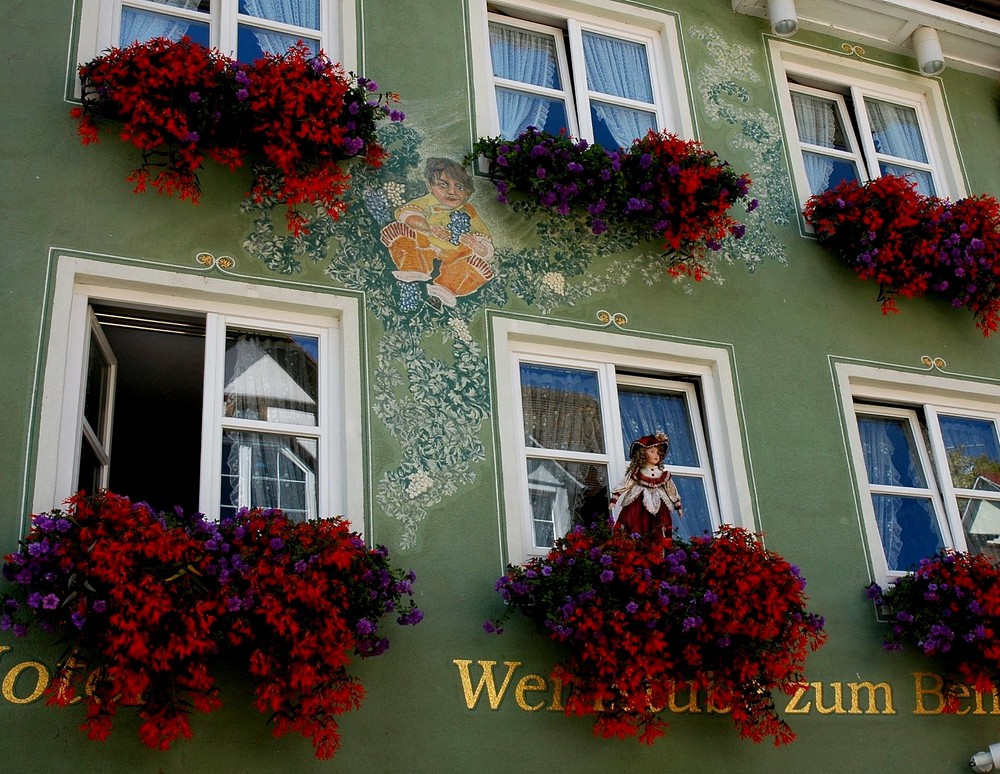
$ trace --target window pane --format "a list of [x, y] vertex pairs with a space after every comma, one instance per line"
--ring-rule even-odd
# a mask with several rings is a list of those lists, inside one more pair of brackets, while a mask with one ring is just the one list
[[588, 85], [589, 89], [593, 91], [653, 104], [653, 97], [646, 47], [639, 43], [614, 38], [584, 31], [582, 35]]
[[497, 87], [496, 94], [501, 136], [507, 139], [513, 139], [531, 126], [554, 135], [569, 131], [566, 106], [563, 100], [540, 96], [507, 88]]
[[927, 498], [919, 498], [873, 494], [872, 498], [878, 528], [889, 569], [893, 571], [912, 571], [921, 559], [933, 555], [944, 546], [931, 500]]
[[605, 446], [602, 425], [598, 376], [596, 372], [559, 367], [522, 363], [520, 367], [521, 389], [525, 444], [529, 448], [543, 448], [594, 453], [605, 453]]
[[81, 444], [81, 453], [77, 484], [77, 491], [84, 490], [89, 494], [96, 492], [101, 488], [101, 479], [102, 465], [100, 460], [85, 435]]
[[315, 30], [319, 29], [319, 22], [320, 0], [296, 0], [275, 2], [275, 0], [240, 0], [239, 9], [241, 13], [260, 18]]
[[609, 498], [607, 468], [603, 465], [562, 461], [527, 459], [527, 467], [534, 545], [540, 548], [551, 547], [554, 537], [560, 537], [577, 524], [587, 524], [607, 520]]
[[673, 478], [681, 498], [683, 516], [672, 518], [673, 533], [674, 537], [686, 539], [708, 533], [712, 533], [713, 527], [704, 479], [693, 476], [674, 475]]
[[939, 420], [954, 486], [958, 488], [997, 491], [1000, 480], [1000, 444], [995, 423], [989, 420], [952, 416], [940, 416]]
[[102, 443], [106, 442], [108, 396], [110, 372], [110, 365], [103, 351], [94, 340], [94, 333], [91, 338], [86, 379], [86, 387], [84, 407], [84, 416], [92, 430]]
[[860, 181], [857, 165], [855, 161], [838, 158], [804, 150], [802, 156], [811, 191], [815, 195], [830, 189], [845, 181]]
[[282, 33], [241, 24], [238, 27], [238, 61], [246, 63], [252, 62], [263, 57], [265, 52], [278, 55], [283, 54], [299, 41], [304, 42], [313, 56], [318, 53], [320, 46], [318, 40], [292, 34]]
[[881, 175], [891, 175], [907, 177], [916, 184], [918, 192], [926, 196], [930, 196], [935, 195], [935, 188], [932, 176], [929, 172], [922, 170], [918, 170], [895, 164], [880, 162], [879, 166]]
[[875, 485], [913, 487], [926, 488], [927, 484], [920, 463], [909, 423], [905, 418], [862, 416], [857, 417], [869, 483]]
[[[984, 554], [996, 560], [1000, 559], [1000, 501], [991, 501], [975, 498], [958, 498], [958, 504], [969, 551], [973, 553]], [[990, 482], [979, 487], [989, 491], [1000, 492], [1000, 485]]]
[[634, 440], [659, 431], [665, 432], [670, 440], [668, 453], [664, 463], [668, 465], [700, 466], [686, 398], [683, 393], [671, 392], [660, 392], [635, 386], [618, 385], [619, 404], [622, 426], [623, 447], [627, 452]]
[[124, 47], [134, 42], [146, 42], [154, 38], [163, 37], [177, 42], [186, 35], [194, 42], [207, 47], [210, 45], [209, 26], [207, 22], [194, 22], [180, 17], [123, 7], [122, 11], [119, 44]]
[[865, 102], [869, 116], [873, 141], [877, 152], [928, 164], [928, 158], [920, 132], [916, 111], [913, 108], [872, 99], [866, 98]]
[[646, 135], [648, 131], [657, 129], [656, 113], [598, 102], [591, 100], [591, 115], [596, 143], [607, 149], [613, 149], [630, 146], [633, 141]]
[[792, 91], [791, 96], [794, 115], [799, 138], [802, 142], [843, 151], [850, 151], [836, 101], [818, 96]]
[[317, 441], [313, 438], [257, 433], [224, 431], [223, 436], [221, 510], [223, 514], [235, 512], [240, 507], [280, 508], [292, 519], [298, 521], [316, 517], [316, 503]]
[[224, 416], [270, 422], [280, 422], [315, 426], [317, 422], [318, 372], [318, 339], [313, 337], [263, 333], [254, 331], [227, 329], [224, 401]]
[[491, 23], [489, 27], [491, 55], [494, 76], [501, 78], [559, 90], [563, 88], [560, 81], [554, 37], [547, 34]]

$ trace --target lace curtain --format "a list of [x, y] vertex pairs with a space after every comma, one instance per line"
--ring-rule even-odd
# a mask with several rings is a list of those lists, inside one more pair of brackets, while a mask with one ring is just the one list
[[[876, 150], [880, 153], [923, 163], [929, 163], [920, 131], [916, 112], [913, 108], [867, 98], [865, 102], [870, 120], [872, 135]], [[883, 163], [883, 174], [892, 174], [910, 177], [917, 185], [918, 190], [923, 194], [930, 195], [935, 193], [931, 176], [927, 172], [900, 165]]]
[[[245, 0], [246, 13], [253, 16], [309, 29], [319, 29], [319, 0]], [[296, 36], [278, 32], [254, 28], [253, 33], [262, 52], [274, 54], [282, 54], [298, 40]]]
[[[836, 105], [829, 100], [793, 91], [791, 96], [795, 120], [800, 140], [813, 145], [830, 148], [834, 147], [837, 126]], [[834, 165], [833, 159], [816, 153], [804, 152], [803, 159], [811, 191], [816, 194], [827, 190]]]
[[[890, 436], [893, 430], [899, 431], [894, 420], [871, 417], [859, 417], [858, 425], [869, 482], [877, 485], [898, 486], [902, 484], [902, 477], [893, 460], [896, 448]], [[901, 498], [890, 496], [872, 496], [877, 523], [888, 565], [891, 569], [897, 568], [903, 547], [902, 527], [899, 516], [902, 505]], [[915, 477], [911, 464], [911, 477]]]
[[[558, 88], [554, 42], [551, 37], [519, 29], [491, 24], [489, 29], [492, 61], [495, 76], [513, 81], [552, 88]], [[530, 126], [541, 128], [545, 126], [551, 101], [544, 97], [504, 88], [497, 88], [496, 93], [501, 136], [511, 140]]]
[[[583, 33], [584, 56], [589, 89], [602, 93], [652, 104], [653, 100], [646, 49], [642, 44], [595, 34]], [[593, 106], [594, 115], [604, 123], [619, 147], [629, 147], [632, 141], [645, 135], [649, 129], [657, 129], [651, 123], [652, 115], [647, 112], [625, 107], [595, 102]]]
[[[158, 37], [163, 37], [175, 41], [180, 40], [188, 31], [190, 24], [187, 20], [128, 8], [122, 8], [120, 45], [124, 46], [136, 41], [145, 42]], [[200, 0], [163, 0], [164, 5], [191, 10], [196, 9], [199, 5]]]

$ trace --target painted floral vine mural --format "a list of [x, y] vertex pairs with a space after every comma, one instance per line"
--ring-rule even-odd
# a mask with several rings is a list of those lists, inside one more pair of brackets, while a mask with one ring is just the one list
[[[475, 467], [485, 459], [483, 424], [490, 417], [489, 377], [484, 342], [484, 309], [503, 308], [516, 299], [543, 316], [573, 306], [596, 293], [624, 285], [635, 276], [649, 286], [667, 279], [659, 245], [634, 232], [615, 230], [594, 240], [585, 219], [540, 217], [505, 220], [491, 200], [496, 196], [492, 184], [481, 178], [473, 181], [474, 190], [453, 200], [454, 220], [423, 224], [418, 211], [429, 202], [428, 162], [442, 157], [426, 152], [428, 142], [413, 125], [414, 108], [407, 123], [382, 123], [377, 137], [389, 154], [380, 168], [352, 166], [351, 205], [338, 221], [320, 214], [310, 219], [307, 233], [290, 233], [275, 221], [276, 197], [248, 198], [242, 207], [254, 223], [243, 247], [272, 271], [289, 277], [301, 271], [304, 264], [325, 264], [325, 275], [338, 286], [364, 292], [367, 308], [381, 326], [370, 389], [374, 413], [399, 444], [400, 456], [373, 482], [378, 505], [400, 523], [400, 548], [411, 548], [418, 543], [420, 525], [431, 507], [475, 481]], [[746, 227], [744, 239], [723, 241], [716, 260], [725, 264], [743, 263], [751, 272], [767, 261], [785, 262], [782, 244], [769, 236], [768, 224], [785, 224], [794, 208], [783, 175], [780, 132], [773, 117], [753, 107], [747, 80], [759, 78], [746, 62], [751, 50], [725, 42], [713, 29], [693, 29], [692, 36], [706, 46], [710, 55], [697, 80], [710, 122], [729, 128], [732, 145], [754, 162], [747, 167], [761, 206], [740, 216]], [[472, 292], [436, 272], [435, 261], [477, 285]], [[682, 274], [674, 278], [690, 291], [692, 278]], [[499, 226], [507, 227], [507, 241], [499, 235]]]

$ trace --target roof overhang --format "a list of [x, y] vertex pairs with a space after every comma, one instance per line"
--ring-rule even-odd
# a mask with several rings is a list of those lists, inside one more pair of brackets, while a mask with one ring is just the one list
[[[989, 0], [977, 2], [955, 2], [959, 6], [928, 0], [794, 0], [800, 28], [842, 38], [847, 42], [862, 46], [866, 45], [914, 57], [911, 35], [918, 27], [927, 26], [937, 30], [948, 67], [1000, 79], [1000, 22], [997, 18], [998, 4]], [[734, 12], [767, 19], [767, 0], [731, 0]]]

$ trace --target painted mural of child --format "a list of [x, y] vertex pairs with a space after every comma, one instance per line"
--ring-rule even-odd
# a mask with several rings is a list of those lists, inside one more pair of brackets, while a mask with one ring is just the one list
[[427, 282], [427, 302], [437, 309], [456, 306], [458, 298], [473, 293], [492, 279], [494, 274], [491, 264], [494, 254], [494, 248], [488, 228], [468, 201], [474, 190], [473, 180], [459, 163], [447, 158], [429, 158], [426, 162], [424, 176], [429, 193], [405, 203], [394, 212], [396, 220], [382, 229], [381, 238], [397, 268], [392, 274], [407, 288], [406, 283]]

